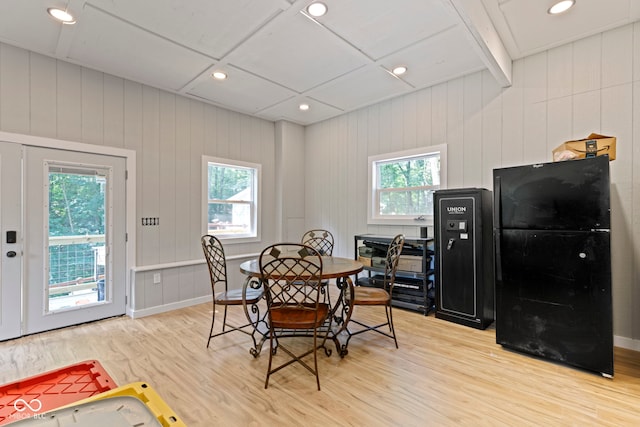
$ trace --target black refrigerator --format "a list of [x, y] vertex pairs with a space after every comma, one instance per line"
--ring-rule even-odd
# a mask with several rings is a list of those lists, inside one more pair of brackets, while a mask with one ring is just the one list
[[494, 169], [494, 238], [496, 261], [496, 341], [504, 347], [599, 373], [608, 377], [613, 376], [613, 344], [610, 243], [610, 184], [608, 155], [578, 160]]

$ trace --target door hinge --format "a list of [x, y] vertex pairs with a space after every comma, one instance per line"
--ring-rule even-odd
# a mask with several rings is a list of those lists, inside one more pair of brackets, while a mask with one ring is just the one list
[[128, 180], [128, 170], [125, 170], [125, 180]]
[[128, 233], [125, 233], [125, 242], [128, 242]]

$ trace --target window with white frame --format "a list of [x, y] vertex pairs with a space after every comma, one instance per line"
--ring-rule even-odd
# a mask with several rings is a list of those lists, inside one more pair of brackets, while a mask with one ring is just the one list
[[433, 224], [433, 192], [441, 188], [446, 188], [446, 144], [438, 145], [369, 157], [369, 180], [370, 188], [368, 200], [368, 223], [374, 224], [419, 225], [424, 226]]
[[237, 241], [252, 241], [259, 240], [260, 233], [259, 228], [260, 209], [259, 200], [261, 177], [261, 165], [250, 163], [212, 157], [203, 156], [203, 170], [204, 210], [203, 215], [206, 233], [214, 235], [221, 239], [233, 239]]

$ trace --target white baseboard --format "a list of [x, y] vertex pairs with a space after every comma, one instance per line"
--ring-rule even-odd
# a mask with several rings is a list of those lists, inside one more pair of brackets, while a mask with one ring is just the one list
[[636, 351], [640, 351], [640, 340], [624, 337], [618, 336], [614, 336], [614, 346]]
[[204, 303], [211, 302], [213, 296], [209, 295], [191, 299], [163, 305], [142, 309], [137, 310], [131, 309], [127, 309], [127, 315], [133, 318], [138, 318], [170, 311]]

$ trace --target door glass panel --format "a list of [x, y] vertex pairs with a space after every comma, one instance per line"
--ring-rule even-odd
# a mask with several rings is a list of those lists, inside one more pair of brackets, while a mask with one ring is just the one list
[[100, 304], [110, 299], [106, 287], [106, 234], [108, 217], [107, 213], [107, 184], [108, 170], [48, 164], [48, 283], [46, 289], [46, 312], [52, 312], [78, 308], [89, 305]]

